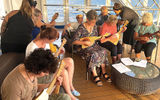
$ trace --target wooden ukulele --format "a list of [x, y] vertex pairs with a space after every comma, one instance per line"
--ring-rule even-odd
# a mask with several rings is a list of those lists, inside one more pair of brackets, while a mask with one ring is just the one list
[[[58, 57], [58, 56], [60, 52], [60, 51], [66, 43], [68, 41], [64, 38], [63, 37], [63, 42], [62, 42], [60, 47], [58, 51], [56, 52], [54, 56], [57, 57]], [[59, 93], [60, 85], [56, 85], [56, 87], [54, 91], [55, 94], [58, 94]], [[52, 51], [53, 47], [52, 50], [50, 47], [52, 53]], [[53, 51], [53, 53], [54, 53], [54, 52]]]
[[[142, 37], [148, 37], [150, 40], [153, 39], [153, 36], [159, 33], [160, 33], [160, 31], [158, 31], [151, 34], [149, 33], [144, 33], [146, 34], [139, 36]], [[140, 43], [145, 44], [143, 43], [147, 43], [147, 41], [141, 40]]]
[[50, 22], [54, 21], [58, 18], [59, 14], [60, 13], [55, 13], [52, 17], [52, 21]]
[[[55, 75], [51, 83], [48, 88], [49, 89], [45, 89], [33, 100], [46, 100], [48, 99], [44, 98], [46, 94], [47, 95], [51, 94], [51, 92], [53, 88], [55, 83], [58, 76], [60, 76], [61, 73], [64, 68], [65, 65], [63, 59], [60, 64], [60, 68], [59, 66], [58, 71], [56, 71]], [[59, 49], [55, 54], [55, 58], [56, 56], [57, 58], [60, 51], [66, 42], [66, 39], [64, 38], [62, 43]], [[56, 85], [56, 88], [54, 89], [54, 93], [57, 94], [59, 93], [60, 85]], [[53, 52], [51, 48], [52, 54]]]
[[[95, 42], [97, 40], [103, 37], [103, 36], [106, 37], [110, 35], [110, 33], [106, 33], [105, 35], [101, 36], [96, 36], [84, 37], [79, 40], [82, 41], [90, 41], [92, 44], [92, 46]], [[82, 49], [88, 48], [90, 46], [82, 45]]]
[[[105, 41], [105, 42], [109, 41], [115, 45], [117, 45], [120, 38], [120, 34], [121, 34], [124, 28], [125, 27], [126, 27], [129, 22], [128, 21], [127, 19], [124, 24], [117, 33], [114, 34], [108, 37], [107, 38]], [[103, 43], [104, 43], [104, 42], [103, 41]]]
[[[56, 82], [57, 77], [60, 76], [61, 73], [64, 68], [65, 64], [63, 60], [62, 60], [60, 64], [60, 68], [59, 66], [58, 71], [57, 70], [53, 79], [48, 88], [49, 89], [45, 89], [33, 100], [48, 100], [48, 98], [45, 98], [47, 94], [48, 97], [51, 93], [54, 86]], [[59, 88], [58, 91], [59, 93]]]
[[66, 44], [67, 40], [64, 38], [63, 37], [63, 41], [58, 51], [57, 52], [57, 47], [53, 44], [51, 43], [49, 44], [51, 52], [54, 53], [55, 53], [55, 57], [58, 57], [58, 55], [63, 46]]

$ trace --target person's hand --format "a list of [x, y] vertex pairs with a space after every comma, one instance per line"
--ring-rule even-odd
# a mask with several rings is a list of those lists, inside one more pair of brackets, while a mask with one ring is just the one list
[[123, 27], [123, 28], [122, 32], [126, 31], [127, 27]]
[[123, 25], [125, 21], [118, 20], [118, 22], [116, 22], [120, 25]]
[[101, 38], [101, 40], [105, 39], [105, 38], [104, 34]]
[[69, 26], [70, 28], [71, 24], [66, 24], [68, 25], [65, 25], [64, 29], [67, 30]]
[[83, 41], [83, 43], [85, 46], [89, 46], [89, 47], [93, 45], [93, 44], [95, 44], [90, 41]]
[[145, 41], [146, 42], [150, 40], [148, 37], [141, 37], [140, 39], [141, 41]]
[[63, 81], [63, 77], [60, 76], [58, 77], [57, 78], [56, 84], [58, 85], [61, 85]]
[[57, 22], [53, 21], [49, 24], [54, 25], [55, 25], [55, 23]]
[[65, 53], [65, 49], [63, 48], [61, 48], [59, 54], [64, 54]]
[[160, 38], [160, 32], [155, 35], [159, 38]]
[[72, 24], [67, 24], [67, 27], [70, 27], [71, 25]]

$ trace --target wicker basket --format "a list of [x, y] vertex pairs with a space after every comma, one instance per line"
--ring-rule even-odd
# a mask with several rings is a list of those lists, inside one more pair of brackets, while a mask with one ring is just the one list
[[[113, 67], [111, 69], [111, 77], [112, 81], [115, 86], [128, 92], [128, 93], [142, 95], [148, 95], [153, 93], [157, 91], [160, 87], [160, 75], [157, 76], [157, 77], [150, 79], [140, 79], [129, 76], [123, 73], [124, 74], [122, 74]], [[158, 70], [160, 70], [157, 66], [154, 66], [158, 68]]]

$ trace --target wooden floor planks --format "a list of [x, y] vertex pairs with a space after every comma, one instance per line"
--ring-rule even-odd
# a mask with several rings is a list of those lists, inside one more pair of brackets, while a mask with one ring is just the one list
[[[160, 100], [160, 90], [159, 90], [155, 93], [150, 95], [144, 96], [130, 94], [125, 91], [119, 89], [114, 86], [113, 84], [105, 82], [103, 78], [102, 82], [103, 80], [103, 86], [101, 87], [97, 87], [95, 83], [94, 84], [93, 79], [89, 78], [89, 80], [86, 80], [86, 65], [84, 60], [80, 57], [76, 55], [73, 55], [68, 53], [65, 55], [73, 58], [75, 63], [75, 67], [74, 78], [73, 83], [75, 87], [81, 94], [81, 96], [77, 98], [79, 98], [81, 100]], [[130, 49], [130, 46], [126, 45], [124, 45], [124, 48], [122, 57], [129, 57], [134, 58], [135, 56], [134, 50], [131, 55], [129, 54], [128, 53]], [[160, 66], [160, 52], [159, 53], [158, 51], [156, 65], [159, 66]], [[108, 58], [111, 64], [111, 59], [109, 51], [108, 53]], [[142, 51], [141, 56], [142, 57], [140, 58], [145, 59], [144, 53]], [[160, 42], [159, 41], [158, 50], [159, 51], [160, 51]], [[110, 68], [107, 68], [108, 72]]]
[[[79, 98], [81, 100], [160, 100], [160, 90], [159, 90], [155, 93], [151, 95], [144, 96], [134, 95], [128, 93], [125, 91], [117, 89], [113, 84], [106, 82], [102, 77], [103, 85], [102, 87], [97, 87], [96, 85], [90, 77], [89, 80], [86, 80], [86, 65], [84, 60], [80, 57], [77, 55], [73, 55], [74, 63], [75, 61], [75, 65], [74, 82], [73, 80], [75, 88], [81, 93], [81, 96], [77, 98]], [[123, 54], [123, 57], [129, 57], [134, 58], [135, 54], [133, 52], [131, 56], [128, 54], [129, 50], [127, 49], [130, 47], [126, 46], [125, 47]], [[142, 52], [141, 56], [144, 60], [145, 57], [144, 54]], [[160, 65], [159, 61], [157, 61], [156, 65], [160, 66]], [[66, 55], [72, 57], [71, 53]], [[109, 56], [109, 61], [111, 62], [111, 60]], [[109, 55], [110, 57], [110, 54], [108, 54]]]

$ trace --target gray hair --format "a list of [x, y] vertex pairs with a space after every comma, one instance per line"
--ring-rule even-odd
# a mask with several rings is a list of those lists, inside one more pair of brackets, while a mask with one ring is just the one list
[[39, 9], [35, 8], [34, 11], [34, 13], [33, 13], [35, 17], [36, 17], [40, 16], [38, 15], [42, 13], [41, 12]]
[[36, 25], [36, 24], [38, 20], [38, 18], [41, 13], [41, 11], [39, 9], [35, 8], [33, 12], [33, 14], [32, 19], [34, 24]]
[[142, 17], [142, 23], [153, 23], [153, 17], [152, 13], [147, 13], [149, 12], [145, 13], [144, 13]]
[[95, 10], [91, 10], [89, 11], [88, 11], [86, 15], [88, 20], [90, 21], [91, 20], [97, 20], [97, 12]]
[[112, 23], [113, 22], [117, 22], [118, 20], [117, 21], [117, 16], [115, 15], [110, 15], [107, 20], [108, 22]]
[[108, 10], [107, 6], [102, 6], [100, 9], [101, 11], [104, 10]]

